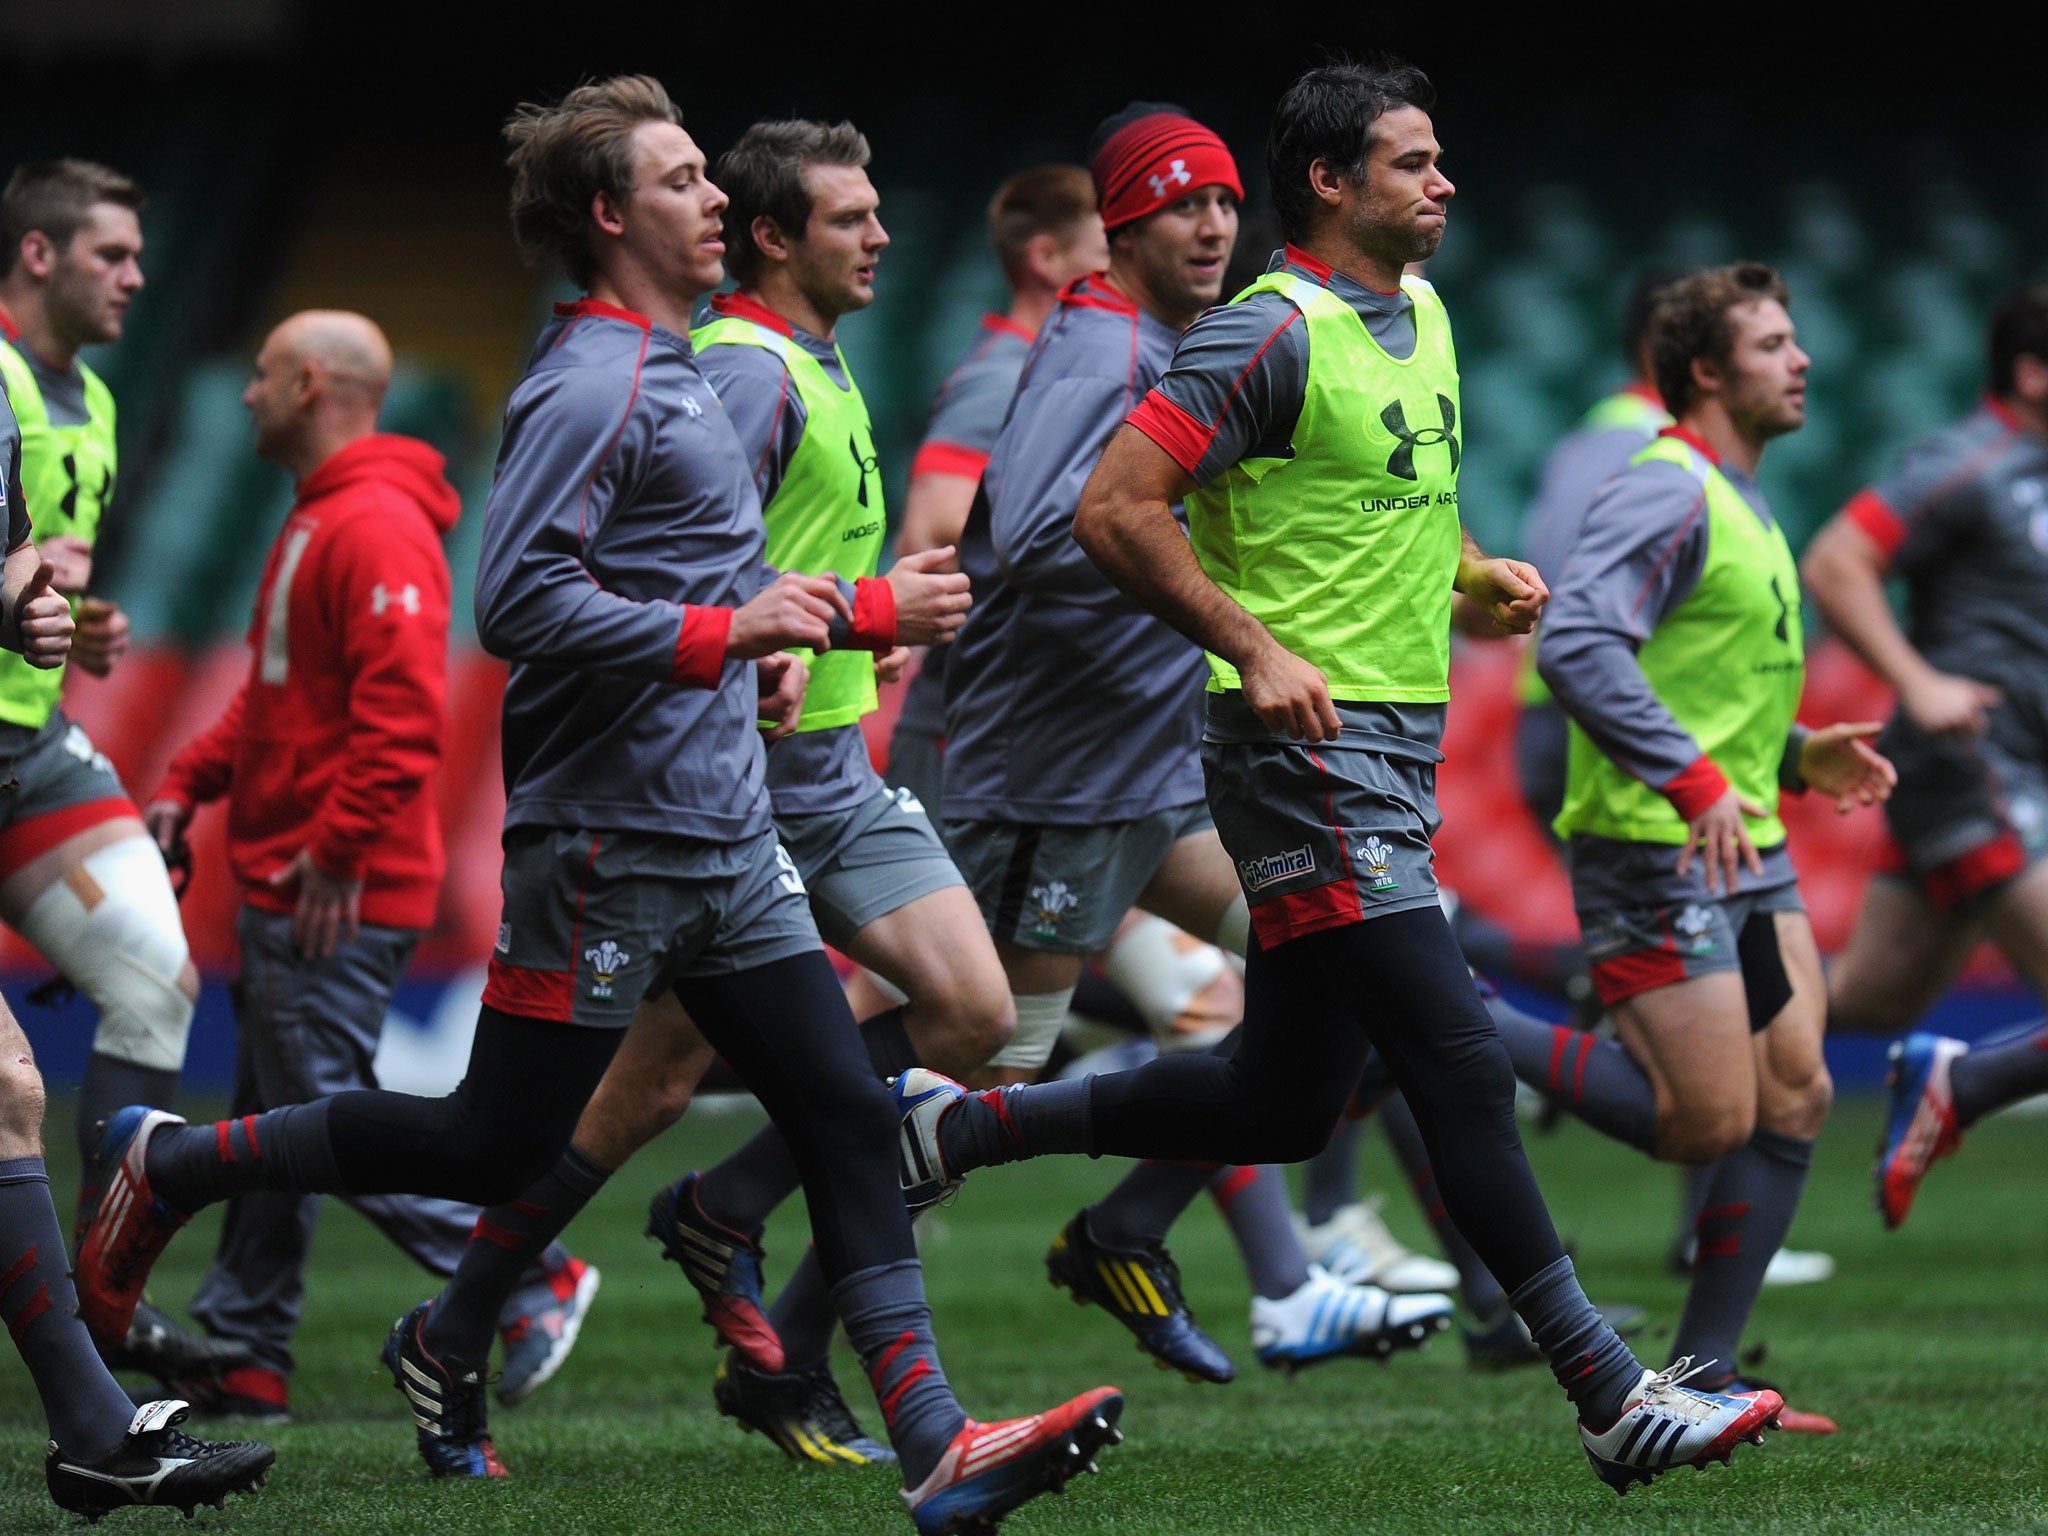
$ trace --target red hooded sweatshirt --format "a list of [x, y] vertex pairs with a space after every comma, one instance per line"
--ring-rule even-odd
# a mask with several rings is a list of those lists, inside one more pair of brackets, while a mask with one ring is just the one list
[[228, 857], [250, 907], [287, 914], [296, 906], [297, 887], [269, 883], [303, 848], [329, 874], [363, 881], [361, 920], [372, 925], [419, 930], [432, 926], [445, 864], [433, 782], [443, 754], [450, 574], [440, 540], [461, 511], [441, 454], [415, 439], [378, 433], [335, 452], [304, 483], [268, 558], [248, 638], [253, 654], [249, 679], [216, 725], [177, 754], [156, 797], [196, 805], [229, 796]]

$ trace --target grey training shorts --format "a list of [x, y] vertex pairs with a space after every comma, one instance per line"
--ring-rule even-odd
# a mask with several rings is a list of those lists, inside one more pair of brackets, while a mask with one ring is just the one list
[[1208, 830], [1213, 825], [1207, 805], [1199, 802], [1165, 809], [1137, 819], [1097, 825], [1024, 824], [993, 821], [952, 822], [947, 825], [947, 842], [995, 937], [1031, 950], [1090, 955], [1106, 947], [1121, 921], [1153, 879], [1170, 851], [1179, 840]]
[[910, 790], [882, 787], [854, 811], [777, 817], [777, 830], [808, 892], [817, 928], [827, 942], [843, 949], [855, 933], [870, 923], [931, 892], [964, 883], [920, 798]]
[[735, 973], [820, 948], [820, 939], [795, 862], [770, 830], [729, 843], [637, 833], [518, 826], [504, 834], [503, 917], [483, 996], [484, 1004], [516, 1015], [601, 1028], [624, 1028], [643, 998], [664, 992], [680, 977]]

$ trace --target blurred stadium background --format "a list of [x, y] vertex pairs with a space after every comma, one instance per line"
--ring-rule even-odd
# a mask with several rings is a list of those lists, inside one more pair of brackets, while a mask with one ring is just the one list
[[[65, 152], [103, 160], [144, 180], [147, 283], [119, 345], [89, 356], [120, 400], [121, 485], [101, 543], [99, 585], [132, 615], [139, 645], [108, 683], [74, 676], [66, 703], [142, 796], [175, 748], [213, 718], [244, 672], [243, 634], [267, 547], [291, 498], [283, 473], [254, 460], [239, 394], [267, 326], [306, 305], [360, 309], [387, 329], [401, 361], [385, 424], [441, 448], [466, 508], [449, 546], [461, 594], [472, 571], [503, 399], [555, 288], [519, 265], [507, 236], [496, 128], [513, 103], [627, 67], [661, 74], [712, 156], [758, 115], [850, 116], [870, 134], [891, 244], [872, 309], [842, 325], [843, 345], [873, 407], [884, 472], [896, 504], [932, 392], [1002, 288], [980, 217], [1000, 178], [1040, 159], [1077, 159], [1095, 119], [1136, 97], [1178, 100], [1224, 132], [1248, 176], [1247, 238], [1262, 221], [1264, 115], [1282, 85], [1325, 46], [1403, 51], [1437, 79], [1447, 169], [1460, 185], [1449, 236], [1431, 271], [1458, 324], [1468, 423], [1462, 497], [1467, 522], [1489, 546], [1513, 552], [1536, 468], [1549, 445], [1624, 372], [1615, 339], [1624, 292], [1638, 263], [1763, 258], [1784, 269], [1816, 375], [1808, 427], [1772, 450], [1764, 480], [1796, 546], [1912, 437], [1964, 410], [1980, 387], [1983, 319], [2002, 290], [2048, 271], [2048, 131], [2009, 120], [2023, 63], [1958, 35], [1879, 61], [1855, 41], [1791, 56], [1752, 20], [1718, 38], [1712, 22], [1494, 29], [1409, 17], [1384, 28], [1149, 13], [1087, 18], [873, 9], [813, 25], [794, 7], [692, 28], [669, 11], [610, 7], [590, 19], [522, 8], [326, 6], [240, 1], [0, 3], [0, 165]], [[1444, 784], [1443, 872], [1471, 904], [1531, 939], [1575, 936], [1565, 882], [1513, 791], [1511, 650], [1468, 646], [1461, 656]], [[452, 863], [438, 927], [398, 1005], [414, 1021], [473, 1016], [473, 980], [498, 921], [497, 664], [478, 652], [458, 595], [450, 760], [441, 790]], [[202, 816], [186, 925], [209, 982], [189, 1064], [195, 1081], [223, 1085], [231, 1073], [232, 909], [216, 810]], [[1801, 805], [1793, 837], [1823, 946], [1839, 945], [1855, 912], [1878, 823]], [[90, 1034], [81, 1019], [20, 1003], [42, 966], [9, 935], [0, 969], [56, 1084], [74, 1080]], [[1837, 645], [1814, 655], [1807, 708], [1818, 717], [1877, 716], [1889, 701]], [[1968, 1035], [2037, 1008], [1988, 955], [1975, 963], [1944, 1025]], [[1830, 1042], [1845, 1082], [1871, 1080], [1879, 1042]]]

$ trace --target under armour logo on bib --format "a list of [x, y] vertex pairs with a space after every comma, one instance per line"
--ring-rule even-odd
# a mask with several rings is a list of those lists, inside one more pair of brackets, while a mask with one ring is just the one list
[[1414, 481], [1418, 479], [1414, 466], [1414, 453], [1419, 448], [1442, 445], [1448, 449], [1450, 470], [1455, 474], [1460, 462], [1460, 444], [1455, 432], [1457, 417], [1456, 406], [1440, 392], [1436, 397], [1443, 425], [1412, 430], [1408, 427], [1402, 402], [1397, 398], [1382, 409], [1379, 420], [1399, 442], [1387, 461], [1387, 472], [1398, 478]]

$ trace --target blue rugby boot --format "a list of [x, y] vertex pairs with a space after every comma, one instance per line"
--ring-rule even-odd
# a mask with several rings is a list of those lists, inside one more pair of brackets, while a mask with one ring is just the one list
[[1084, 1212], [1077, 1214], [1054, 1240], [1045, 1259], [1049, 1282], [1070, 1292], [1078, 1306], [1093, 1303], [1107, 1311], [1134, 1334], [1140, 1350], [1153, 1356], [1161, 1369], [1177, 1369], [1191, 1381], [1225, 1383], [1235, 1378], [1235, 1367], [1223, 1349], [1197, 1325], [1181, 1291], [1177, 1265], [1161, 1244], [1137, 1249], [1112, 1249], [1092, 1239]]

